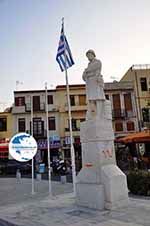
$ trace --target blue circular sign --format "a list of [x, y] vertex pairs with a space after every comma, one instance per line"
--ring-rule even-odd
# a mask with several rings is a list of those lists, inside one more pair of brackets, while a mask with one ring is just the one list
[[9, 145], [9, 154], [16, 160], [20, 162], [25, 162], [31, 160], [35, 155], [37, 151], [37, 143], [35, 139], [30, 135], [26, 133], [19, 133], [17, 134], [11, 138]]

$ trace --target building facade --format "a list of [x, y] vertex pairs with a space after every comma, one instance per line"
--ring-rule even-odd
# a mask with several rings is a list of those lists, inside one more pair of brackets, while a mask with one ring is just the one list
[[[31, 104], [33, 111], [33, 135], [37, 141], [38, 145], [38, 158], [42, 161], [47, 162], [47, 149], [46, 126], [46, 115], [45, 90], [32, 91], [14, 91], [14, 105], [12, 109], [13, 121], [13, 134], [20, 132], [24, 132], [31, 133]], [[49, 113], [48, 113], [50, 146], [51, 154], [51, 160], [57, 158], [60, 154], [64, 158], [69, 160], [71, 159], [70, 152], [70, 141], [69, 122], [67, 98], [66, 87], [65, 85], [58, 85], [55, 90], [48, 90], [48, 107]], [[137, 119], [137, 112], [135, 103], [135, 99], [133, 86], [133, 82], [115, 82], [113, 83], [105, 83], [105, 90], [106, 98], [110, 100], [112, 104], [112, 113], [114, 133], [116, 138], [127, 135], [129, 133], [134, 132], [138, 130]], [[86, 116], [87, 105], [86, 100], [86, 92], [84, 84], [79, 84], [75, 85], [70, 85], [70, 96], [71, 110], [72, 122], [73, 138], [75, 153], [77, 171], [81, 166], [81, 155], [80, 132], [80, 124], [85, 120]]]
[[115, 137], [116, 138], [122, 137], [128, 135], [126, 134], [132, 133], [138, 131], [137, 113], [135, 97], [134, 91], [133, 84], [132, 82], [115, 82], [111, 83], [105, 83], [105, 97], [111, 101], [112, 111], [112, 120]]
[[9, 141], [11, 138], [13, 134], [13, 125], [12, 121], [13, 119], [11, 111], [11, 108], [9, 108], [3, 112], [0, 112], [0, 160], [8, 159], [9, 154], [7, 153], [9, 152], [8, 149], [8, 145]]
[[[14, 105], [12, 109], [13, 121], [13, 134], [21, 132], [25, 132], [31, 134], [31, 121], [33, 122], [33, 131], [32, 133], [38, 144], [38, 148], [37, 161], [41, 161], [47, 163], [47, 132], [46, 127], [47, 129], [46, 118], [46, 97], [45, 90], [36, 90], [32, 91], [14, 91]], [[50, 142], [51, 157], [52, 159], [59, 156], [59, 151], [61, 146], [60, 143], [60, 138], [59, 133], [60, 129], [59, 116], [59, 110], [57, 105], [56, 92], [55, 90], [48, 90], [47, 100], [48, 106], [48, 130]], [[31, 115], [33, 115], [32, 120], [31, 119]], [[33, 114], [30, 113], [33, 112]]]
[[137, 111], [138, 123], [139, 130], [142, 130], [144, 126], [145, 127], [149, 127], [150, 129], [150, 65], [145, 65], [139, 64], [141, 65], [135, 65], [131, 66], [122, 78], [121, 81], [132, 81], [134, 85], [135, 94], [136, 100]]

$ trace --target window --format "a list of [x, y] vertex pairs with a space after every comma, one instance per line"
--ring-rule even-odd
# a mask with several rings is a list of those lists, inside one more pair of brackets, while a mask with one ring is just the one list
[[40, 111], [40, 96], [33, 96], [33, 111]]
[[131, 131], [135, 130], [134, 126], [134, 122], [130, 121], [128, 122], [127, 123], [127, 131]]
[[5, 117], [1, 118], [0, 119], [0, 131], [7, 131], [7, 118]]
[[25, 118], [19, 118], [18, 121], [18, 132], [25, 132], [26, 131], [25, 124]]
[[141, 79], [140, 77], [141, 89], [143, 91], [147, 91], [148, 90], [147, 87], [147, 82], [146, 78], [142, 77]]
[[109, 100], [109, 95], [107, 93], [105, 96], [106, 100]]
[[[80, 129], [79, 130], [80, 118], [79, 120], [77, 119], [72, 119], [72, 130], [75, 131], [79, 131]], [[70, 127], [69, 119], [68, 122], [68, 131]]]
[[55, 117], [49, 117], [49, 130], [56, 130], [56, 128]]
[[71, 95], [70, 96], [70, 102], [71, 106], [75, 106], [75, 96]]
[[40, 118], [33, 118], [33, 135], [37, 137], [42, 136], [44, 136], [44, 121], [41, 121], [43, 120], [39, 117]]
[[124, 98], [125, 108], [126, 111], [132, 111], [132, 104], [131, 93], [126, 93], [128, 94], [124, 94]]
[[123, 123], [121, 122], [116, 122], [115, 125], [115, 131], [123, 131]]
[[150, 122], [150, 108], [144, 108], [142, 109], [143, 121], [146, 122]]
[[121, 103], [120, 98], [120, 94], [114, 94], [112, 95], [113, 101], [113, 108], [114, 110], [119, 109], [121, 109]]
[[72, 119], [72, 130], [76, 130], [77, 128], [77, 120], [76, 119]]
[[15, 97], [15, 106], [24, 106], [25, 104], [25, 97]]
[[86, 96], [84, 95], [79, 95], [79, 105], [86, 105]]
[[127, 123], [127, 129], [128, 131], [132, 131], [135, 130], [134, 122], [130, 121], [128, 122]]
[[48, 99], [47, 102], [48, 100], [48, 104], [53, 104], [53, 95], [48, 95], [47, 99], [48, 98]]
[[121, 118], [122, 116], [121, 105], [120, 94], [114, 94], [112, 95], [113, 105], [113, 109], [112, 114], [113, 112], [113, 118]]

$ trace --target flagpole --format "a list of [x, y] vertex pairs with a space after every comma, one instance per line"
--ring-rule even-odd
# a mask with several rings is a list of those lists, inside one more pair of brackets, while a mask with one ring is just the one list
[[[70, 136], [71, 153], [72, 166], [72, 170], [73, 184], [73, 188], [74, 194], [76, 197], [76, 177], [75, 162], [75, 155], [73, 143], [73, 139], [72, 126], [71, 108], [70, 101], [70, 95], [69, 86], [68, 77], [67, 68], [65, 67], [65, 76], [66, 80], [67, 94], [68, 110], [69, 120]], [[63, 31], [64, 33], [64, 18], [62, 18], [62, 23]], [[65, 48], [65, 64], [66, 66], [66, 46]], [[64, 40], [64, 44], [65, 46], [65, 42]], [[65, 38], [65, 33], [64, 36]]]
[[48, 103], [47, 96], [48, 98], [47, 91], [47, 83], [45, 83], [45, 95], [46, 111], [46, 120], [47, 136], [47, 149], [48, 165], [48, 177], [49, 191], [49, 195], [52, 196], [52, 191], [51, 178], [51, 174], [50, 159], [50, 147], [49, 132], [49, 128], [48, 113]]
[[[31, 103], [31, 134], [33, 137], [33, 97], [31, 94], [31, 101], [30, 99]], [[32, 159], [32, 196], [35, 192], [34, 191], [34, 156]]]

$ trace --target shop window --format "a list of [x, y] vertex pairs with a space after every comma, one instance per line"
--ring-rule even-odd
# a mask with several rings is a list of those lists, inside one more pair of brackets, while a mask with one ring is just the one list
[[115, 125], [115, 131], [123, 131], [123, 123], [121, 122], [116, 122]]
[[25, 118], [19, 118], [18, 121], [18, 132], [25, 132], [26, 131], [25, 124]]
[[15, 106], [25, 106], [25, 97], [15, 97]]
[[135, 130], [134, 123], [135, 122], [130, 121], [128, 122], [127, 123], [127, 131], [134, 131]]
[[79, 95], [79, 105], [86, 105], [86, 96], [84, 95]]
[[7, 118], [5, 117], [1, 118], [0, 119], [0, 131], [7, 131]]
[[141, 88], [142, 91], [147, 91], [148, 90], [147, 87], [147, 79], [145, 77], [141, 77], [143, 78], [140, 78]]
[[48, 100], [48, 104], [53, 104], [53, 95], [48, 95], [47, 99], [48, 98], [48, 99], [47, 102]]
[[55, 117], [49, 117], [49, 130], [56, 130], [56, 128]]
[[70, 95], [70, 102], [71, 106], [75, 106], [75, 96], [74, 95]]
[[67, 149], [64, 151], [64, 155], [65, 159], [70, 159], [71, 157], [71, 153], [69, 149]]

